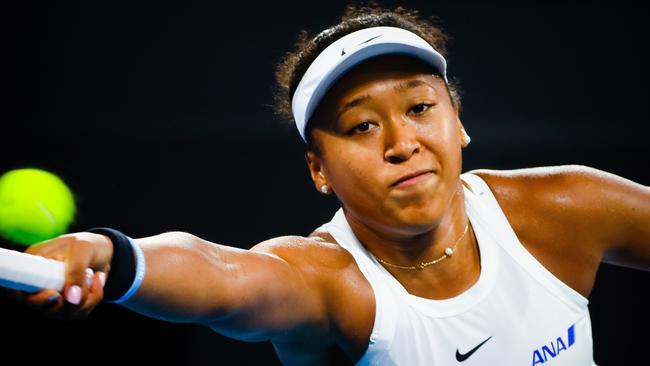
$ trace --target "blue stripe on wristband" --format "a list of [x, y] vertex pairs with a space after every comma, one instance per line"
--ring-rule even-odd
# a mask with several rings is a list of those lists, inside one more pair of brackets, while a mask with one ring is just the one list
[[111, 302], [119, 304], [126, 301], [132, 297], [136, 293], [140, 287], [143, 281], [146, 270], [146, 266], [144, 254], [142, 250], [135, 240], [127, 236], [130, 243], [133, 248], [136, 259], [136, 272], [134, 280], [127, 292], [123, 296], [116, 300]]

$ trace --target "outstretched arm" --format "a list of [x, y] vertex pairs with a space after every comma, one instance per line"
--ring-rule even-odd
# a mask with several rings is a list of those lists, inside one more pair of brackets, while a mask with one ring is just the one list
[[[352, 261], [348, 253], [333, 245], [301, 237], [280, 237], [263, 242], [248, 250], [215, 244], [184, 232], [170, 232], [135, 240], [143, 252], [146, 260], [146, 271], [143, 282], [135, 295], [121, 305], [147, 316], [171, 322], [192, 322], [204, 324], [224, 335], [246, 341], [281, 341], [289, 339], [298, 331], [306, 332], [315, 337], [328, 337], [329, 321], [328, 295], [335, 291], [341, 268], [348, 268]], [[90, 286], [85, 283], [85, 268], [106, 272], [110, 280], [110, 261], [112, 257], [112, 244], [106, 236], [90, 233], [76, 233], [62, 236], [28, 248], [29, 253], [64, 261], [66, 265], [66, 284], [64, 293], [68, 293], [73, 284], [82, 287], [81, 301], [75, 304], [60, 298], [55, 306], [46, 306], [45, 302], [56, 290], [43, 290], [31, 295], [19, 294], [29, 304], [57, 317], [73, 318], [87, 315], [102, 300], [103, 290], [97, 279]]]
[[225, 335], [241, 340], [256, 341], [272, 339], [302, 324], [309, 324], [315, 328], [326, 329], [328, 320], [324, 296], [319, 280], [324, 277], [316, 271], [309, 273], [307, 266], [301, 268], [274, 253], [274, 248], [294, 245], [299, 246], [309, 239], [298, 237], [284, 237], [272, 239], [247, 250], [211, 243], [188, 233], [173, 232], [136, 240], [144, 252], [147, 263], [147, 272], [141, 287], [135, 296], [121, 305], [148, 316], [171, 322], [195, 322], [205, 324]]

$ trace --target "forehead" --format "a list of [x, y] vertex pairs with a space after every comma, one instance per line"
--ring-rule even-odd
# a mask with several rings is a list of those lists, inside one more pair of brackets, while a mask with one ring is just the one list
[[327, 111], [331, 111], [341, 104], [347, 99], [353, 95], [358, 93], [360, 89], [367, 90], [371, 89], [376, 85], [380, 85], [388, 81], [403, 81], [408, 79], [423, 78], [428, 78], [435, 83], [444, 82], [441, 78], [432, 76], [439, 73], [431, 66], [413, 57], [402, 55], [385, 55], [370, 59], [361, 64], [356, 66], [335, 82], [333, 86], [329, 89], [313, 116], [316, 119]]

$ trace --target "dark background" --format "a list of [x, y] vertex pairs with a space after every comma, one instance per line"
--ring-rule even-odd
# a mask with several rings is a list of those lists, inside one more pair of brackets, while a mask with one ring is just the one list
[[[271, 114], [274, 63], [291, 47], [300, 28], [317, 32], [336, 21], [346, 2], [201, 2], [109, 2], [24, 3], [4, 14], [10, 21], [4, 55], [6, 80], [16, 80], [5, 84], [6, 103], [0, 136], [0, 172], [28, 166], [50, 170], [61, 176], [77, 194], [78, 218], [69, 231], [80, 231], [93, 226], [112, 226], [136, 238], [174, 230], [187, 231], [213, 242], [247, 248], [265, 239], [286, 234], [304, 235], [333, 216], [337, 202], [314, 191], [303, 159], [303, 146], [294, 126], [280, 124]], [[464, 170], [479, 168], [507, 169], [560, 164], [586, 164], [648, 185], [649, 127], [646, 13], [630, 0], [601, 4], [568, 2], [449, 2], [427, 1], [381, 2], [388, 5], [403, 4], [440, 17], [442, 27], [454, 38], [449, 48], [449, 75], [460, 79], [464, 93], [462, 120], [473, 139], [465, 154]], [[48, 319], [0, 299], [1, 351], [25, 365], [64, 361], [69, 365], [151, 362], [184, 365], [226, 364], [230, 365], [279, 364], [270, 344], [237, 342], [195, 325], [166, 323], [135, 314], [117, 305], [100, 305], [87, 320], [68, 322]], [[603, 264], [590, 300], [595, 358], [600, 365], [629, 364], [646, 350], [648, 319], [644, 297], [648, 290], [649, 274]]]

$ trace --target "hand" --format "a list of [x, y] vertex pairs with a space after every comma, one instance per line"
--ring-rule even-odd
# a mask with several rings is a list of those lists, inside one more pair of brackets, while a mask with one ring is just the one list
[[[49, 317], [69, 320], [86, 318], [103, 299], [103, 286], [110, 270], [110, 265], [113, 253], [113, 246], [111, 240], [103, 235], [86, 232], [80, 232], [60, 236], [31, 246], [25, 251], [27, 253], [61, 261], [65, 263], [65, 283], [62, 294], [53, 289], [46, 289], [31, 293], [6, 288], [7, 298], [37, 310]], [[89, 267], [93, 272], [87, 271]]]

